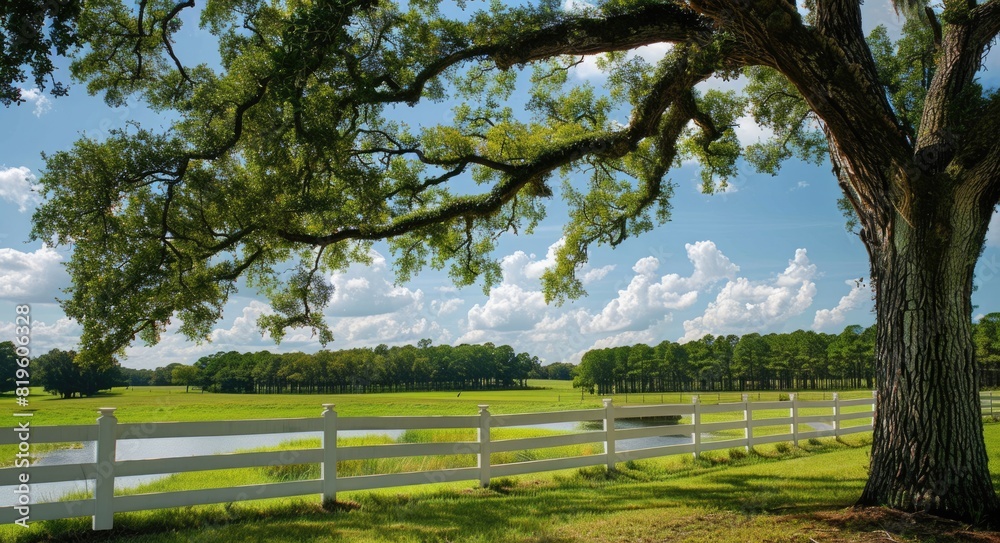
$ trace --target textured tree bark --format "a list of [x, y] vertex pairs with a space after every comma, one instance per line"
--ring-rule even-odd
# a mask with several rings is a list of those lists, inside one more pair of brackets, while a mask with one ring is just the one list
[[895, 213], [886, 232], [864, 236], [872, 257], [872, 273], [876, 283], [876, 309], [878, 317], [876, 411], [869, 478], [859, 505], [883, 505], [907, 511], [920, 511], [979, 524], [998, 522], [1000, 506], [990, 477], [978, 397], [979, 386], [971, 332], [971, 297], [974, 267], [981, 250], [991, 207], [987, 209], [974, 198], [962, 196], [961, 189], [944, 190], [940, 187], [963, 186], [943, 177], [936, 179], [920, 179], [917, 185], [939, 188], [911, 202], [906, 216]]

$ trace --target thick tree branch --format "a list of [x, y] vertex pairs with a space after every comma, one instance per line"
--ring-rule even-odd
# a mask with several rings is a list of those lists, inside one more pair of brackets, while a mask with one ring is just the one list
[[489, 59], [502, 69], [538, 60], [564, 55], [588, 55], [616, 51], [622, 51], [657, 43], [706, 43], [712, 39], [713, 29], [710, 21], [687, 9], [676, 5], [655, 4], [646, 6], [623, 14], [598, 18], [582, 18], [561, 22], [544, 29], [504, 38], [496, 43], [471, 44], [466, 48], [449, 53], [421, 69], [410, 83], [404, 86], [387, 77], [384, 82], [399, 89], [375, 92], [361, 91], [352, 100], [374, 103], [416, 103], [421, 97], [427, 83], [448, 69], [463, 62], [476, 59]]
[[856, 193], [876, 204], [875, 209], [890, 210], [888, 194], [905, 192], [901, 187], [891, 187], [892, 172], [910, 166], [912, 152], [905, 133], [889, 104], [882, 87], [878, 84], [870, 51], [862, 39], [858, 1], [849, 0], [818, 0], [817, 5], [818, 27], [805, 27], [793, 4], [785, 2], [735, 3], [724, 0], [691, 0], [695, 9], [720, 22], [726, 30], [734, 34], [741, 48], [758, 51], [759, 63], [777, 69], [791, 82], [823, 123], [833, 151], [843, 157], [842, 170], [857, 185]]
[[1000, 0], [990, 0], [972, 11], [971, 15], [973, 32], [971, 42], [976, 47], [981, 49], [988, 47], [996, 38], [1000, 31]]
[[865, 86], [884, 102], [883, 107], [888, 111], [892, 111], [881, 87], [875, 62], [863, 32], [860, 0], [816, 0], [816, 29], [824, 36], [832, 40], [841, 50], [846, 60], [852, 67], [857, 66], [855, 76], [864, 79]]
[[[695, 84], [708, 78], [713, 72], [719, 60], [714, 53], [700, 53], [683, 48], [674, 63], [662, 74], [645, 99], [634, 111], [628, 128], [615, 133], [592, 135], [554, 148], [542, 153], [530, 163], [507, 166], [501, 181], [489, 192], [475, 196], [460, 198], [434, 209], [414, 211], [383, 224], [348, 227], [335, 232], [321, 235], [278, 229], [276, 234], [287, 241], [323, 246], [346, 240], [372, 240], [396, 237], [428, 226], [452, 221], [461, 218], [492, 216], [530, 183], [539, 181], [556, 169], [589, 155], [611, 158], [621, 157], [634, 150], [639, 141], [658, 132], [663, 113], [673, 104], [687, 96]], [[687, 118], [691, 118], [696, 112], [691, 111]]]
[[940, 57], [937, 61], [938, 68], [925, 99], [925, 106], [921, 120], [916, 155], [918, 162], [926, 168], [941, 171], [946, 167], [967, 138], [978, 138], [977, 134], [967, 128], [975, 121], [961, 114], [962, 107], [955, 107], [973, 98], [966, 94], [975, 82], [976, 74], [981, 66], [984, 52], [1000, 33], [1000, 0], [991, 0], [972, 10], [967, 19], [948, 26], [942, 42]]
[[614, 51], [630, 50], [643, 45], [666, 42], [706, 44], [712, 37], [713, 28], [709, 20], [688, 9], [676, 4], [652, 4], [624, 14], [606, 17], [573, 19], [502, 43], [492, 49], [490, 56], [501, 68], [562, 55], [588, 55]]

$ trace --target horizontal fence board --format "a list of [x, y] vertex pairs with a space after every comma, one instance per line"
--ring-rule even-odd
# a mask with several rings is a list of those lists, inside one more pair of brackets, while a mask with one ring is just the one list
[[[95, 501], [91, 499], [79, 500], [31, 504], [28, 522], [52, 520], [89, 516], [94, 515]], [[13, 507], [0, 507], [0, 525], [12, 524], [23, 516]]]
[[134, 439], [184, 437], [206, 437], [290, 433], [322, 431], [323, 423], [321, 418], [294, 418], [292, 419], [272, 419], [250, 420], [146, 423], [118, 424], [116, 428], [116, 436], [120, 439]]
[[701, 452], [734, 448], [739, 447], [747, 447], [747, 440], [743, 437], [738, 439], [734, 439], [719, 441], [702, 441], [698, 450]]
[[338, 430], [394, 430], [429, 429], [479, 428], [480, 416], [385, 416], [383, 417], [348, 417], [338, 418], [337, 425]]
[[620, 441], [626, 439], [635, 439], [651, 437], [672, 436], [685, 437], [689, 438], [693, 431], [694, 425], [678, 425], [676, 426], [662, 426], [622, 429], [617, 429], [614, 434], [616, 441]]
[[502, 452], [518, 450], [538, 449], [598, 442], [605, 441], [607, 434], [603, 431], [588, 432], [560, 435], [492, 441], [490, 445], [490, 452]]
[[750, 405], [753, 411], [766, 410], [789, 409], [793, 406], [791, 401], [766, 401], [762, 402], [751, 402]]
[[800, 432], [798, 434], [799, 439], [802, 440], [814, 438], [829, 437], [837, 435], [836, 429], [826, 429], [824, 430], [816, 430], [812, 431]]
[[606, 456], [601, 454], [594, 455], [558, 458], [496, 465], [491, 466], [492, 477], [501, 477], [567, 469], [574, 469], [597, 465], [606, 464]]
[[839, 430], [840, 435], [856, 433], [861, 433], [865, 432], [872, 431], [873, 427], [872, 424], [863, 425], [848, 427], [843, 427]]
[[21, 484], [19, 477], [23, 472], [29, 475], [28, 485], [68, 481], [81, 481], [90, 478], [96, 469], [96, 463], [87, 463], [85, 464], [73, 464], [38, 466], [23, 468], [11, 467], [0, 469], [0, 486], [13, 485], [15, 486]]
[[835, 407], [836, 401], [832, 400], [807, 401], [801, 400], [797, 400], [797, 404], [800, 409], [821, 408], [831, 408]]
[[543, 413], [533, 413], [502, 415], [494, 415], [489, 419], [492, 427], [528, 426], [530, 425], [598, 420], [603, 420], [605, 415], [604, 409], [590, 409], [586, 410], [560, 411]]
[[[97, 439], [97, 427], [95, 423], [86, 425], [50, 426], [30, 426], [28, 442], [33, 443], [57, 443], [70, 442], [93, 441]], [[19, 421], [15, 420], [12, 426], [0, 431], [0, 445], [18, 444], [22, 441], [15, 429]]]
[[338, 460], [356, 460], [382, 458], [445, 455], [478, 454], [481, 445], [477, 442], [451, 442], [447, 443], [417, 443], [380, 445], [349, 447], [337, 447]]
[[741, 413], [744, 412], [746, 404], [742, 403], [728, 403], [712, 405], [700, 405], [700, 411], [702, 414], [706, 414], [730, 412], [737, 412]]
[[736, 421], [714, 422], [707, 423], [703, 422], [699, 426], [700, 431], [704, 433], [708, 433], [716, 431], [720, 431], [736, 429], [745, 429], [747, 426], [747, 421], [741, 420]]
[[834, 415], [830, 414], [826, 415], [819, 415], [801, 416], [801, 415], [797, 417], [797, 422], [801, 424], [816, 423], [828, 423], [832, 424], [834, 421]]
[[687, 444], [683, 445], [673, 445], [636, 449], [625, 451], [616, 452], [615, 456], [617, 461], [622, 462], [633, 460], [637, 460], [667, 456], [679, 454], [689, 454], [694, 453], [695, 449], [694, 444]]
[[859, 406], [866, 405], [873, 405], [873, 399], [869, 398], [863, 398], [861, 399], [840, 400], [840, 406], [843, 407]]
[[299, 481], [196, 490], [192, 490], [124, 496], [116, 496], [113, 501], [113, 511], [123, 512], [210, 504], [317, 494], [322, 493], [322, 481], [318, 480]]
[[121, 461], [115, 462], [116, 477], [158, 474], [268, 466], [322, 462], [322, 449], [302, 449], [264, 452], [233, 453], [210, 455]]
[[766, 436], [753, 436], [753, 444], [756, 445], [780, 442], [789, 441], [793, 441], [793, 435], [789, 433], [790, 434], [785, 434]]
[[635, 406], [627, 406], [615, 407], [615, 415], [616, 419], [640, 418], [670, 416], [683, 416], [693, 414], [694, 410], [693, 405], [687, 404], [683, 405], [667, 404], [661, 405]]
[[479, 480], [479, 467], [448, 469], [431, 471], [359, 476], [344, 478], [338, 478], [336, 484], [338, 491], [353, 491], [437, 483], [471, 480]]
[[775, 418], [755, 419], [751, 420], [751, 427], [758, 427], [773, 426], [784, 425], [793, 423], [793, 417], [781, 417], [779, 418]]
[[857, 419], [870, 418], [874, 415], [869, 410], [868, 412], [848, 413], [841, 413], [838, 418], [841, 421]]

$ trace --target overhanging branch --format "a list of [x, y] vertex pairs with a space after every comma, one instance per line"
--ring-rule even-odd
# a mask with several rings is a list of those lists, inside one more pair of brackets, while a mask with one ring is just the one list
[[587, 55], [628, 50], [657, 43], [709, 43], [714, 31], [709, 20], [688, 9], [672, 4], [649, 5], [626, 13], [606, 17], [580, 18], [561, 22], [544, 29], [504, 38], [496, 43], [474, 44], [444, 56], [420, 70], [410, 84], [404, 86], [385, 76], [386, 85], [398, 87], [387, 92], [376, 92], [365, 98], [364, 92], [357, 93], [353, 100], [375, 103], [416, 103], [421, 97], [427, 83], [450, 68], [466, 61], [477, 59], [490, 59], [501, 69], [561, 55]]
[[[277, 229], [276, 234], [284, 240], [321, 247], [347, 240], [372, 240], [396, 237], [432, 225], [448, 222], [462, 218], [490, 216], [497, 212], [527, 185], [543, 178], [551, 172], [588, 155], [615, 158], [624, 156], [634, 149], [642, 139], [659, 133], [662, 115], [673, 104], [684, 101], [695, 85], [711, 76], [719, 62], [718, 53], [699, 52], [685, 47], [680, 49], [677, 58], [662, 74], [645, 99], [634, 111], [627, 129], [608, 134], [595, 134], [554, 148], [541, 154], [530, 163], [504, 166], [501, 181], [488, 193], [457, 199], [433, 209], [418, 210], [398, 217], [385, 224], [348, 227], [326, 234], [314, 234]], [[690, 119], [697, 112], [689, 111], [685, 119]]]

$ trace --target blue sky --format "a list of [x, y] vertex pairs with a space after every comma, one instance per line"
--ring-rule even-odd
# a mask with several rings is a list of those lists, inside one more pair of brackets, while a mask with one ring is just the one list
[[[872, 324], [871, 290], [855, 281], [868, 278], [867, 254], [857, 237], [847, 232], [836, 204], [839, 192], [828, 164], [816, 166], [789, 161], [775, 178], [744, 169], [724, 194], [702, 195], [696, 166], [686, 164], [668, 175], [676, 185], [671, 222], [613, 249], [595, 246], [587, 269], [582, 270], [589, 296], [560, 306], [545, 306], [538, 277], [551, 260], [551, 247], [559, 242], [566, 208], [554, 202], [548, 217], [532, 235], [505, 236], [495, 255], [503, 261], [504, 279], [487, 293], [478, 285], [457, 290], [443, 273], [427, 271], [405, 284], [394, 284], [391, 255], [381, 244], [372, 266], [355, 266], [329, 277], [336, 288], [326, 315], [336, 337], [330, 348], [412, 343], [427, 337], [437, 343], [492, 342], [535, 354], [547, 361], [576, 361], [590, 347], [696, 339], [704, 335], [808, 329], [837, 333], [849, 324]], [[54, 301], [70, 283], [64, 268], [70, 249], [27, 242], [32, 210], [40, 201], [32, 189], [44, 165], [39, 153], [67, 149], [82, 134], [99, 137], [131, 120], [149, 128], [168, 125], [167, 120], [137, 104], [110, 110], [100, 98], [87, 96], [83, 84], [74, 83], [69, 96], [56, 99], [25, 88], [28, 103], [4, 110], [0, 152], [0, 316], [0, 337], [12, 335], [15, 304], [30, 303], [34, 320], [33, 341], [36, 353], [55, 347], [74, 348], [81, 329], [66, 317]], [[244, 287], [229, 303], [209, 342], [198, 345], [170, 332], [155, 348], [138, 344], [128, 350], [127, 366], [150, 368], [173, 362], [187, 363], [219, 350], [317, 351], [321, 346], [306, 331], [292, 331], [279, 346], [255, 329], [256, 317], [270, 310], [265, 300]], [[995, 213], [988, 244], [978, 266], [977, 314], [1000, 310], [1000, 227]], [[868, 2], [865, 7], [865, 28], [881, 23], [896, 31], [900, 25], [887, 2]], [[575, 69], [574, 80], [601, 84], [601, 76], [590, 61]], [[744, 143], [752, 143], [765, 134], [746, 118], [737, 132]], [[186, 29], [180, 54], [208, 45]], [[421, 109], [402, 112], [413, 125], [437, 122]], [[985, 84], [996, 87], [998, 68], [983, 74]], [[665, 48], [653, 46], [640, 53], [654, 60]], [[995, 55], [987, 65], [1000, 67]]]

